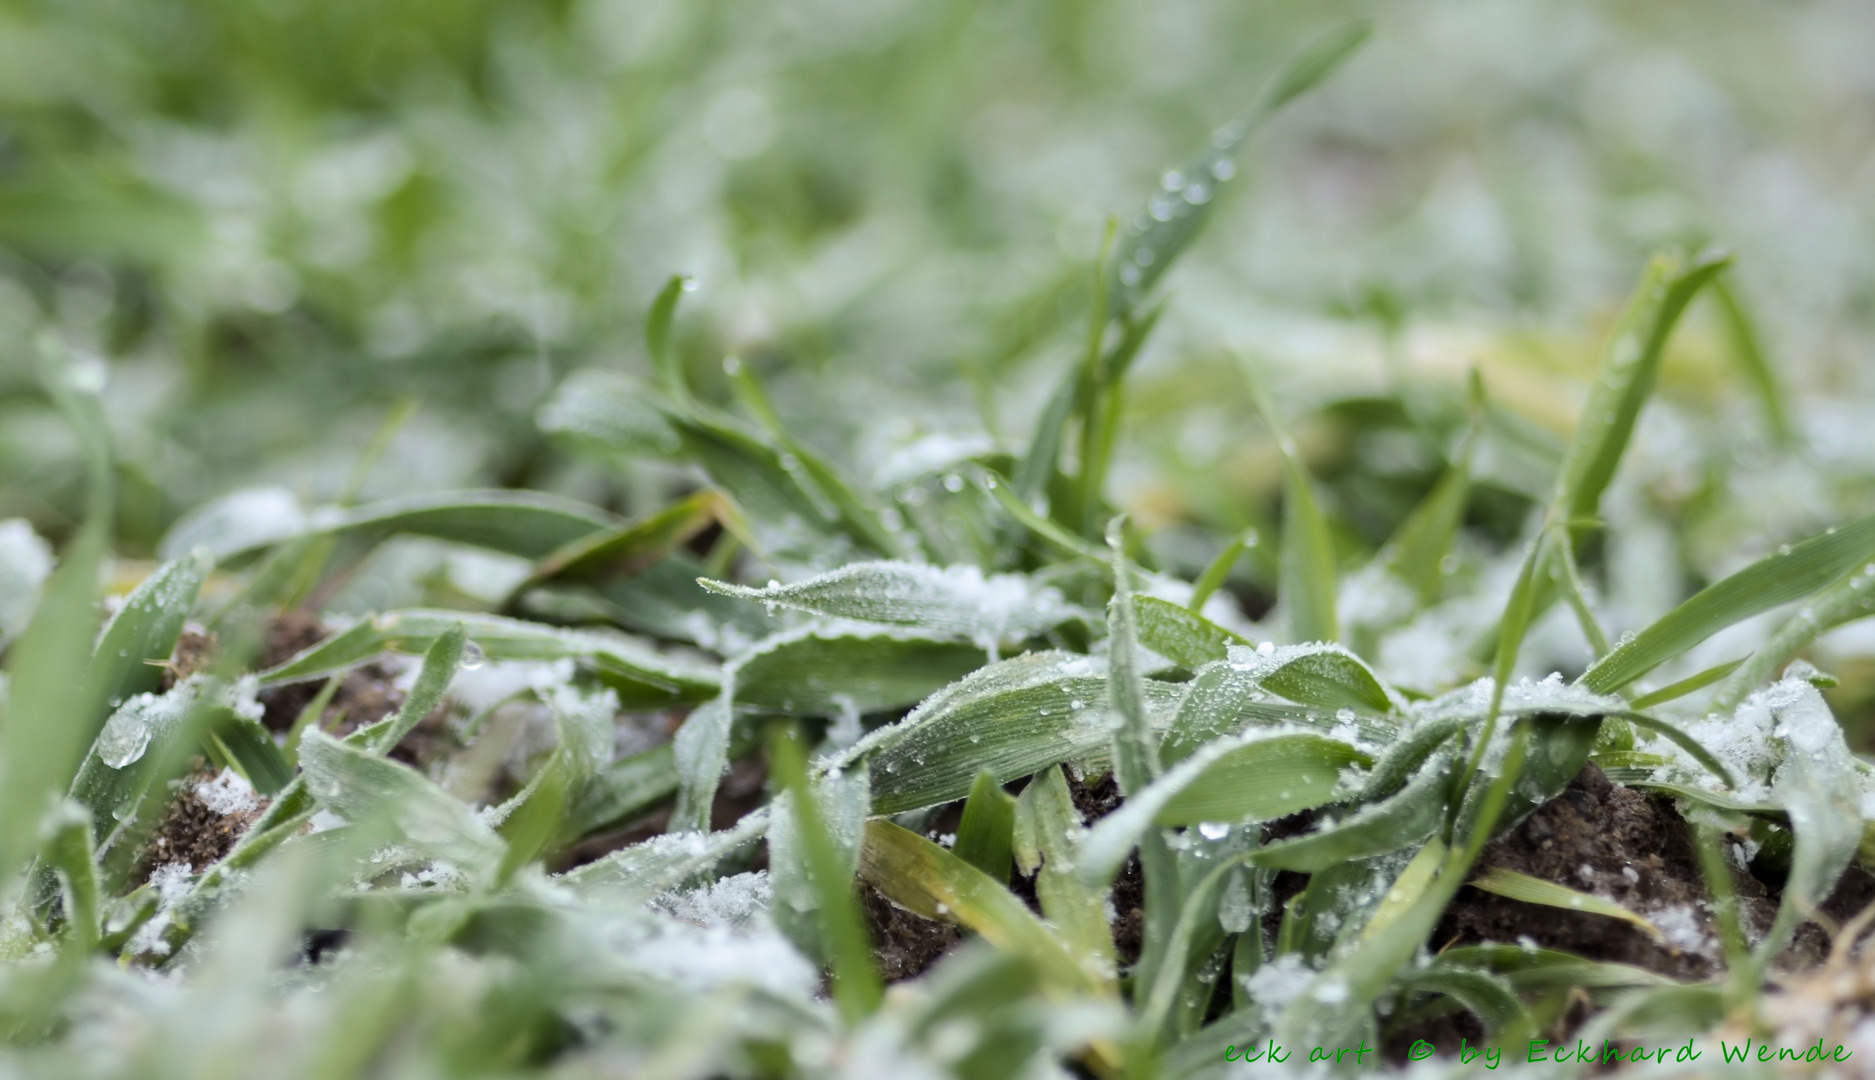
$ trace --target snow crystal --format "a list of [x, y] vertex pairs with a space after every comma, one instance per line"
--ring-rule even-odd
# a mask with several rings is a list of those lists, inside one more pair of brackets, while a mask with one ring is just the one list
[[214, 813], [224, 816], [255, 810], [260, 806], [256, 793], [248, 781], [231, 769], [224, 769], [213, 778], [195, 783], [193, 791], [199, 801]]
[[1247, 977], [1240, 977], [1240, 981], [1247, 993], [1269, 1012], [1279, 1011], [1302, 994], [1314, 978], [1314, 973], [1300, 955], [1291, 953], [1280, 956], [1258, 968]]
[[1707, 953], [1712, 950], [1714, 940], [1702, 930], [1699, 916], [1691, 906], [1683, 904], [1666, 908], [1651, 915], [1650, 919], [1660, 930], [1665, 941], [1684, 952]]
[[702, 926], [737, 931], [747, 931], [763, 927], [773, 898], [772, 884], [765, 870], [733, 875], [690, 890], [674, 890], [660, 895], [649, 902], [653, 908], [680, 920]]
[[38, 595], [54, 564], [51, 546], [38, 536], [27, 521], [18, 518], [0, 521], [0, 640], [22, 628], [36, 605]]

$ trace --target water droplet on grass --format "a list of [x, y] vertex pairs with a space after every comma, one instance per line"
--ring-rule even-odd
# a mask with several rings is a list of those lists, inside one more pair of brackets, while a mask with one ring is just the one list
[[100, 760], [112, 769], [122, 769], [141, 758], [150, 742], [151, 734], [149, 724], [138, 709], [126, 708], [115, 713], [100, 732], [96, 744], [96, 751]]
[[485, 664], [487, 659], [486, 654], [482, 647], [471, 639], [465, 643], [459, 661], [460, 668], [467, 670], [476, 670], [482, 668]]
[[1216, 822], [1202, 822], [1197, 827], [1199, 834], [1207, 840], [1222, 840], [1229, 835], [1231, 827], [1228, 823]]

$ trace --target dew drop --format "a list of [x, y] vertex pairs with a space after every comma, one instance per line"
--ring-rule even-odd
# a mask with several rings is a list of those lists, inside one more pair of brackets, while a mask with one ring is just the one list
[[948, 492], [954, 493], [961, 492], [964, 486], [964, 480], [960, 474], [952, 473], [946, 476], [943, 481], [943, 485]]
[[1209, 171], [1214, 179], [1220, 182], [1228, 181], [1236, 175], [1237, 169], [1235, 163], [1226, 158], [1220, 158], [1212, 163]]
[[150, 726], [138, 708], [124, 708], [113, 714], [98, 736], [95, 748], [100, 761], [114, 769], [122, 769], [143, 757], [151, 738]]
[[1170, 170], [1163, 174], [1161, 181], [1162, 188], [1168, 192], [1177, 192], [1185, 186], [1186, 179], [1183, 173], [1177, 170]]
[[464, 670], [476, 670], [482, 668], [485, 664], [487, 659], [486, 654], [482, 647], [473, 640], [465, 641], [459, 661], [460, 668]]
[[1119, 276], [1122, 283], [1128, 286], [1133, 286], [1138, 284], [1141, 278], [1140, 270], [1136, 265], [1128, 264], [1121, 269]]
[[1207, 840], [1222, 840], [1229, 835], [1231, 827], [1228, 823], [1216, 822], [1201, 822], [1197, 827], [1199, 834]]
[[1202, 182], [1193, 182], [1183, 189], [1182, 196], [1186, 202], [1192, 205], [1201, 205], [1209, 201], [1212, 195], [1212, 191], [1209, 185]]

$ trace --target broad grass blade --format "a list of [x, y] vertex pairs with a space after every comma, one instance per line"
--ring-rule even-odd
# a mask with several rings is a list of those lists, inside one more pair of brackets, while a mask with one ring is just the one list
[[956, 855], [1000, 883], [1008, 882], [1011, 865], [1013, 837], [1016, 814], [1016, 799], [1005, 792], [992, 773], [984, 771], [978, 774], [964, 808], [953, 849]]

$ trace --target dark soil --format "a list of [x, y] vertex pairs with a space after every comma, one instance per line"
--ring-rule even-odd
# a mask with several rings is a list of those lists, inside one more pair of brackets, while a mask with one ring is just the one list
[[222, 815], [209, 808], [194, 791], [196, 783], [212, 780], [216, 774], [197, 758], [196, 766], [174, 789], [175, 793], [155, 829], [137, 852], [132, 878], [132, 885], [142, 885], [159, 867], [180, 862], [187, 863], [198, 873], [223, 858], [265, 809], [266, 803], [263, 798], [255, 809]]
[[[1640, 929], [1618, 919], [1514, 901], [1470, 888], [1460, 890], [1434, 935], [1435, 947], [1490, 942], [1515, 945], [1523, 939], [1595, 960], [1627, 963], [1683, 980], [1708, 977], [1718, 966], [1717, 934], [1688, 826], [1668, 802], [1610, 782], [1592, 762], [1562, 792], [1484, 850], [1477, 868], [1503, 867], [1616, 901], [1633, 911], [1650, 918], [1690, 919], [1704, 945], [1660, 943]], [[1767, 929], [1776, 909], [1762, 884], [1745, 872], [1734, 871], [1742, 912], [1749, 924]]]
[[159, 682], [158, 693], [166, 693], [191, 675], [205, 669], [215, 653], [218, 643], [216, 635], [211, 631], [195, 626], [187, 626], [181, 633], [170, 658], [163, 668]]
[[860, 885], [864, 913], [874, 956], [880, 972], [887, 983], [894, 983], [917, 977], [935, 963], [961, 940], [962, 934], [958, 927], [950, 923], [927, 919], [897, 906], [871, 885]]
[[[343, 735], [393, 714], [403, 703], [405, 694], [395, 686], [396, 672], [377, 660], [347, 671], [317, 725], [334, 735]], [[280, 612], [269, 627], [267, 641], [259, 664], [262, 670], [278, 665], [330, 636], [314, 616], [302, 611]], [[316, 679], [263, 689], [257, 696], [264, 709], [262, 722], [273, 731], [285, 732], [318, 694], [325, 681]], [[427, 758], [422, 744], [441, 735], [440, 716], [425, 718], [392, 756], [416, 765]]]
[[[1137, 853], [1130, 855], [1113, 883], [1111, 897], [1113, 916], [1111, 926], [1118, 963], [1124, 968], [1138, 961], [1142, 948], [1145, 921], [1143, 872]], [[1090, 781], [1079, 779], [1070, 771], [1067, 776], [1069, 789], [1077, 811], [1088, 825], [1118, 809], [1124, 800], [1111, 773]]]

